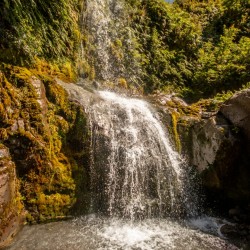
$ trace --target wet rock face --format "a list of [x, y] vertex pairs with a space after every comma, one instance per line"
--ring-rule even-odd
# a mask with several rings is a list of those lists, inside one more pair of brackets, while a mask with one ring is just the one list
[[229, 122], [220, 114], [217, 115], [206, 120], [202, 120], [194, 125], [191, 130], [192, 138], [192, 145], [191, 164], [195, 166], [198, 170], [202, 179], [202, 182], [211, 200], [219, 200], [222, 206], [227, 206], [231, 204], [243, 204], [247, 205], [250, 200], [250, 185], [249, 181], [250, 177], [249, 160], [249, 141], [246, 136], [242, 135], [241, 130], [237, 131], [234, 130], [235, 126]]
[[231, 98], [227, 101], [224, 104], [221, 108], [220, 111], [233, 125], [243, 130], [244, 134], [249, 138], [250, 138], [250, 89], [246, 90], [236, 94]]
[[[87, 184], [85, 169], [88, 163], [88, 132], [84, 110], [75, 103], [70, 102], [64, 89], [57, 84], [54, 77], [46, 75], [46, 80], [41, 76], [34, 73], [25, 68], [6, 66], [0, 77], [0, 91], [1, 95], [0, 102], [0, 140], [3, 146], [0, 156], [3, 155], [2, 170], [0, 170], [0, 209], [4, 207], [1, 216], [6, 222], [0, 222], [2, 230], [8, 231], [9, 215], [16, 214], [12, 207], [18, 207], [18, 202], [23, 204], [25, 208], [27, 221], [32, 223], [65, 217], [74, 210], [74, 205], [78, 206], [78, 197], [83, 197]], [[18, 189], [23, 198], [16, 196]], [[88, 206], [83, 198], [82, 206]]]
[[248, 90], [235, 95], [222, 106], [221, 110], [217, 113], [210, 114], [206, 116], [201, 115], [198, 119], [186, 119], [183, 123], [184, 117], [180, 116], [178, 127], [178, 131], [180, 138], [182, 148], [181, 152], [187, 156], [189, 163], [197, 169], [202, 180], [203, 185], [208, 196], [210, 196], [211, 202], [215, 201], [223, 206], [227, 209], [231, 206], [243, 204], [245, 207], [250, 201], [250, 167], [249, 169], [250, 156], [250, 91]]
[[[211, 200], [220, 199], [221, 196], [226, 199], [232, 199], [241, 198], [245, 199], [241, 193], [240, 189], [237, 185], [241, 174], [237, 172], [238, 159], [240, 158], [242, 145], [240, 139], [232, 133], [232, 127], [223, 116], [219, 115], [210, 117], [209, 119], [203, 119], [194, 123], [190, 128], [188, 141], [189, 143], [189, 162], [197, 169], [202, 180], [203, 187], [208, 191], [208, 196], [211, 196]], [[187, 145], [181, 145], [185, 148]]]
[[246, 224], [239, 224], [232, 223], [228, 224], [225, 224], [220, 228], [220, 232], [226, 237], [237, 244], [237, 243], [243, 246], [244, 247], [240, 249], [249, 249], [250, 245], [250, 226]]
[[17, 188], [18, 183], [16, 178], [15, 165], [11, 160], [9, 152], [7, 148], [0, 144], [0, 248], [8, 243], [11, 238], [15, 235], [19, 228], [22, 220], [22, 206], [20, 203], [20, 197]]
[[[239, 156], [235, 165], [234, 177], [234, 181], [233, 185], [235, 189], [230, 192], [230, 197], [235, 198], [237, 197], [242, 198], [250, 204], [250, 151], [250, 89], [247, 89], [236, 94], [223, 104], [219, 112], [232, 124], [232, 129], [236, 132], [240, 139], [240, 151]], [[238, 190], [238, 192], [234, 191]]]
[[209, 168], [215, 161], [218, 153], [224, 145], [224, 144], [228, 144], [229, 146], [233, 146], [235, 139], [229, 132], [229, 127], [227, 123], [223, 118], [219, 118], [214, 116], [207, 120], [204, 120], [194, 126], [192, 133], [193, 144], [192, 153], [193, 154], [192, 163], [198, 168], [199, 172], [201, 172]]
[[32, 76], [30, 80], [30, 81], [34, 88], [37, 96], [36, 99], [40, 106], [41, 107], [42, 115], [45, 116], [47, 111], [47, 106], [46, 91], [44, 85], [41, 80], [33, 76]]

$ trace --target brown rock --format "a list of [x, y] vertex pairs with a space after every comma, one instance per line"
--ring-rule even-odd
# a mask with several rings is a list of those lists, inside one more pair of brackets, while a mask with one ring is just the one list
[[247, 137], [250, 138], [250, 89], [247, 89], [236, 94], [222, 105], [220, 112], [233, 124], [238, 127], [242, 129]]
[[11, 160], [11, 158], [8, 149], [4, 146], [0, 144], [0, 223], [0, 248], [8, 243], [11, 239], [13, 235], [15, 235], [19, 228], [22, 223], [23, 216], [22, 215], [22, 204], [20, 203], [19, 194], [17, 190], [17, 182], [15, 168], [15, 164]]
[[9, 152], [7, 148], [0, 148], [0, 160], [2, 160], [4, 158], [9, 157]]
[[223, 225], [220, 229], [221, 233], [226, 236], [231, 238], [231, 237], [235, 238], [233, 237], [239, 237], [239, 232], [236, 226], [234, 225], [224, 224], [226, 225]]

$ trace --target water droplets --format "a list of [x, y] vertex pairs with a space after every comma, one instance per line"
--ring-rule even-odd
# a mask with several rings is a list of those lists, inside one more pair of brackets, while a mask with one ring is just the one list
[[[177, 198], [183, 196], [183, 185], [181, 181], [182, 170], [181, 165], [181, 160], [178, 154], [173, 150], [168, 137], [156, 115], [148, 103], [142, 100], [120, 96], [114, 93], [106, 91], [100, 91], [99, 94], [102, 100], [92, 105], [90, 113], [91, 120], [91, 124], [96, 124], [101, 130], [92, 132], [96, 141], [93, 145], [97, 145], [96, 150], [107, 147], [108, 154], [106, 159], [101, 162], [102, 166], [108, 174], [96, 180], [103, 181], [103, 186], [105, 186], [105, 197], [104, 202], [110, 215], [117, 215], [129, 218], [133, 220], [136, 218], [144, 218], [150, 216], [165, 216], [176, 215], [180, 213], [178, 204], [181, 200]], [[95, 152], [97, 157], [93, 167], [95, 170], [95, 164], [100, 171], [98, 156], [99, 152]], [[104, 190], [97, 190], [98, 193]]]

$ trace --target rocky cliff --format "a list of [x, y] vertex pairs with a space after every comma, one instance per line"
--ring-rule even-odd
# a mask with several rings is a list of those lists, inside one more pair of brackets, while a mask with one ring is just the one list
[[220, 110], [216, 108], [210, 112], [204, 112], [203, 103], [186, 104], [178, 98], [169, 96], [174, 92], [190, 101], [195, 101], [205, 97], [216, 98], [215, 93], [228, 94], [228, 90], [234, 91], [249, 85], [249, 4], [245, 1], [236, 0], [237, 4], [229, 6], [227, 1], [177, 1], [172, 5], [160, 0], [101, 0], [97, 1], [77, 0], [51, 0], [49, 3], [43, 0], [5, 0], [0, 3], [0, 173], [0, 204], [1, 236], [2, 244], [14, 234], [22, 220], [22, 215], [26, 212], [27, 222], [40, 222], [52, 219], [64, 218], [75, 209], [75, 203], [84, 212], [88, 198], [88, 176], [89, 134], [86, 115], [83, 109], [75, 102], [70, 101], [66, 92], [58, 83], [58, 79], [64, 82], [76, 82], [79, 76], [88, 81], [92, 81], [108, 88], [130, 88], [132, 94], [135, 90], [141, 93], [162, 93], [160, 97], [156, 95], [157, 103], [168, 110], [163, 115], [170, 129], [178, 151], [185, 155], [190, 164], [199, 170], [205, 188], [219, 200], [226, 200], [238, 204], [249, 204], [249, 157], [250, 153], [249, 138], [249, 90], [237, 94], [225, 103]]
[[[249, 181], [250, 175], [250, 167], [249, 169], [250, 155], [249, 147], [250, 137], [249, 131], [250, 123], [250, 106], [249, 89], [238, 92], [222, 104], [220, 108], [211, 112], [205, 112], [200, 106], [200, 111], [187, 114], [183, 114], [183, 106], [175, 107], [177, 120], [176, 124], [177, 138], [177, 146], [180, 142], [182, 155], [186, 156], [188, 162], [197, 169], [200, 174], [203, 186], [211, 202], [217, 203], [217, 208], [221, 206], [228, 209], [237, 205], [247, 207], [250, 201], [250, 185]], [[172, 127], [174, 127], [173, 118], [172, 120]], [[169, 109], [173, 112], [173, 107]]]
[[0, 90], [0, 113], [1, 165], [0, 186], [1, 194], [0, 198], [1, 206], [0, 214], [2, 235], [0, 240], [4, 241], [16, 231], [21, 221], [21, 216], [25, 211], [27, 220], [32, 223], [61, 218], [67, 216], [77, 200], [77, 196], [82, 198], [78, 203], [84, 203], [84, 196], [80, 196], [79, 193], [86, 191], [85, 169], [88, 159], [88, 133], [85, 113], [78, 105], [69, 101], [63, 88], [56, 83], [55, 77], [49, 73], [5, 65], [1, 67]]
[[249, 165], [250, 160], [249, 157], [249, 120], [250, 114], [249, 110], [250, 104], [249, 89], [240, 91], [224, 102], [221, 102], [215, 106], [214, 104], [216, 100], [212, 99], [203, 101], [190, 105], [186, 104], [183, 100], [173, 95], [164, 95], [159, 93], [152, 96], [152, 99], [163, 113], [162, 118], [169, 130], [177, 149], [186, 159], [190, 166], [193, 166], [198, 175], [201, 180], [202, 187], [205, 194], [211, 206], [225, 212], [229, 209], [235, 206], [242, 206], [247, 209], [250, 199], [250, 188], [249, 180], [250, 176]]
[[19, 191], [19, 186], [20, 182], [16, 175], [16, 168], [15, 164], [12, 160], [8, 149], [2, 144], [0, 144], [0, 233], [0, 247], [8, 243], [18, 230], [23, 221], [24, 217], [23, 210], [23, 205], [21, 199], [21, 195]]

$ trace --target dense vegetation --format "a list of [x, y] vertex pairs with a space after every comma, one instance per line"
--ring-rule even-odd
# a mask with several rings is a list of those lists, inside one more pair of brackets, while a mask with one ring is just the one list
[[68, 82], [76, 79], [77, 68], [81, 33], [78, 25], [83, 2], [78, 0], [54, 0], [50, 1], [38, 0], [5, 0], [0, 2], [0, 148], [7, 148], [11, 156], [9, 160], [14, 164], [17, 177], [17, 183], [11, 184], [18, 186], [17, 195], [9, 205], [4, 203], [0, 215], [0, 219], [4, 219], [5, 224], [1, 224], [1, 230], [9, 224], [18, 203], [20, 208], [17, 212], [21, 214], [22, 206], [25, 207], [27, 218], [30, 222], [59, 218], [66, 216], [75, 203], [77, 197], [84, 197], [80, 194], [85, 188], [83, 159], [87, 154], [87, 132], [86, 120], [83, 110], [73, 103], [69, 102], [66, 91], [56, 83], [56, 78]]
[[0, 2], [0, 61], [17, 65], [31, 65], [35, 63], [35, 58], [43, 58], [51, 62], [56, 62], [60, 64], [73, 62], [75, 64], [78, 56], [80, 37], [78, 22], [81, 11], [83, 5], [83, 1], [75, 0], [54, 0], [50, 1], [38, 0], [5, 0]]
[[133, 8], [132, 16], [134, 27], [137, 31], [140, 45], [143, 52], [141, 58], [141, 62], [147, 73], [145, 79], [146, 86], [145, 87], [146, 92], [151, 92], [158, 89], [165, 91], [174, 90], [185, 96], [190, 96], [196, 99], [203, 97], [210, 97], [219, 92], [238, 89], [244, 85], [248, 84], [250, 80], [250, 0], [204, 0], [200, 1], [196, 0], [176, 0], [173, 5], [160, 0], [143, 0], [141, 1], [129, 0], [130, 4]]
[[[216, 94], [225, 91], [238, 89], [250, 82], [250, 0], [177, 0], [172, 4], [162, 0], [125, 0], [129, 6], [130, 24], [136, 33], [136, 46], [134, 54], [139, 61], [144, 73], [143, 86], [145, 93], [150, 93], [156, 90], [167, 92], [174, 90], [186, 97], [197, 99], [204, 97], [212, 97]], [[87, 38], [80, 34], [79, 20], [85, 1], [75, 0], [64, 0], [47, 2], [43, 0], [6, 0], [0, 2], [0, 61], [17, 65], [31, 65], [36, 63], [36, 58], [41, 58], [54, 63], [67, 70], [76, 72], [76, 67], [82, 65], [79, 59], [79, 48], [81, 40]]]
[[[80, 149], [70, 147], [75, 139], [72, 132], [84, 131], [77, 137], [87, 141], [88, 132], [81, 129], [87, 126], [83, 111], [68, 101], [65, 91], [56, 84], [55, 77], [67, 81], [77, 80], [77, 71], [80, 67], [81, 76], [85, 75], [92, 81], [96, 76], [92, 55], [96, 47], [88, 42], [88, 33], [80, 29], [80, 18], [84, 8], [84, 0], [1, 0], [0, 5], [0, 145], [10, 149], [12, 160], [16, 163], [21, 189], [21, 197], [25, 206], [29, 211], [29, 221], [39, 221], [65, 215], [75, 202], [76, 194], [81, 191], [78, 184], [82, 182], [84, 169], [78, 167], [87, 153], [87, 146], [82, 144]], [[140, 84], [146, 94], [161, 91], [165, 93], [175, 92], [192, 101], [229, 91], [234, 91], [250, 85], [250, 0], [177, 0], [172, 4], [159, 0], [124, 0], [129, 17], [126, 21], [135, 35], [132, 43], [124, 42], [127, 28], [124, 24], [121, 37], [115, 37], [112, 46], [113, 57], [117, 60], [115, 66], [130, 64], [132, 74], [133, 66], [139, 64], [142, 78]], [[46, 111], [41, 109], [35, 86], [38, 80], [45, 89]], [[82, 41], [85, 49], [92, 48], [84, 54], [92, 56], [85, 58], [80, 58], [79, 48]], [[123, 87], [127, 87], [126, 76], [121, 75], [117, 82]], [[134, 57], [134, 65], [128, 56]]]

